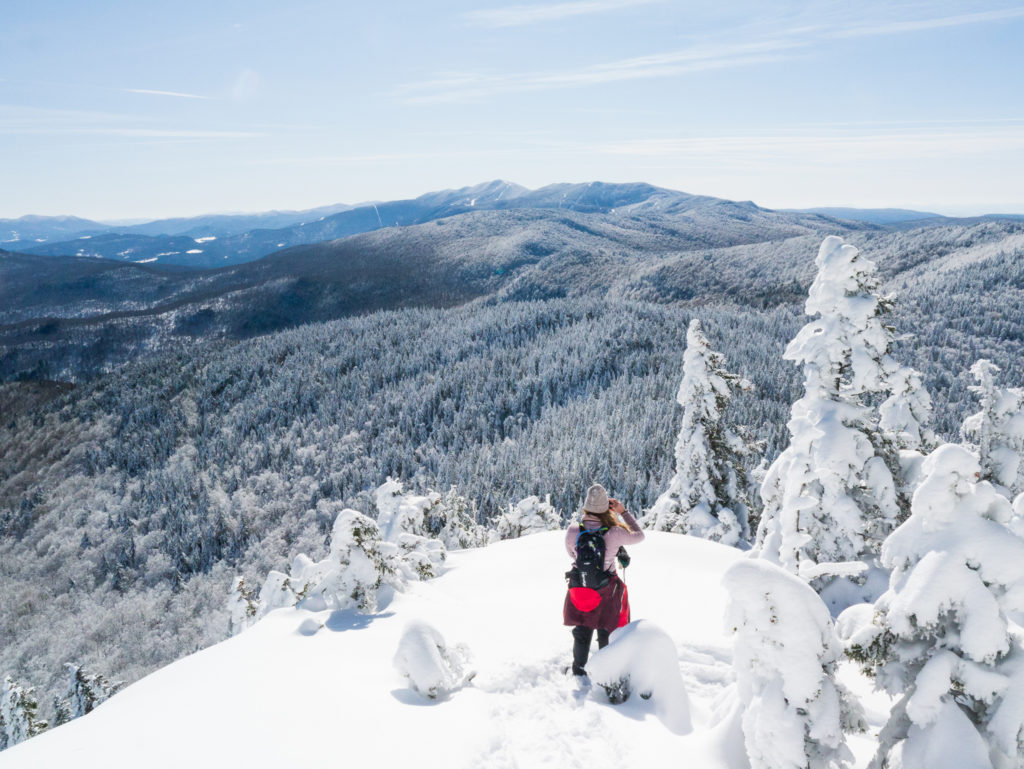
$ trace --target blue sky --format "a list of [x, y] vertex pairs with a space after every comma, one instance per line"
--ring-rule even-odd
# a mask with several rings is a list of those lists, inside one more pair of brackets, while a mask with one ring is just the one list
[[394, 199], [501, 178], [533, 188], [554, 182], [637, 181], [776, 207], [835, 205], [911, 207], [953, 214], [1024, 211], [1024, 4], [1008, 2], [777, 2], [662, 0], [568, 0], [564, 2], [267, 2], [263, 1], [4, 2], [0, 68], [0, 217], [64, 213], [106, 219], [303, 208], [333, 203]]

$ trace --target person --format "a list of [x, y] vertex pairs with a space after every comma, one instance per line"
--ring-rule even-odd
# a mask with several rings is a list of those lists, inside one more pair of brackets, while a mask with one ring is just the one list
[[596, 629], [599, 649], [607, 645], [611, 631], [629, 622], [629, 604], [625, 585], [617, 576], [615, 562], [621, 547], [641, 542], [646, 537], [635, 519], [616, 498], [610, 498], [602, 485], [594, 484], [588, 489], [582, 512], [581, 521], [572, 523], [566, 531], [565, 546], [575, 565], [577, 554], [576, 546], [581, 530], [602, 530], [605, 547], [604, 568], [609, 576], [608, 584], [596, 591], [601, 601], [594, 607], [575, 596], [572, 588], [567, 592], [563, 609], [563, 624], [573, 627], [573, 653], [572, 672], [578, 676], [586, 675], [585, 666], [588, 659], [593, 636]]

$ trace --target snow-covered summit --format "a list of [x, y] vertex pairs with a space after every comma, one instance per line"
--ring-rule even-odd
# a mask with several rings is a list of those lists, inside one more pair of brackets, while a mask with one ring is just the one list
[[[562, 671], [570, 658], [571, 632], [560, 624], [566, 559], [561, 532], [548, 532], [450, 554], [445, 573], [433, 580], [414, 583], [371, 616], [349, 611], [276, 610], [242, 634], [169, 665], [122, 691], [90, 714], [7, 750], [3, 756], [4, 769], [52, 767], [274, 767], [345, 765], [479, 767], [653, 767], [682, 765], [738, 769], [743, 752], [740, 736], [720, 722], [721, 699], [731, 681], [731, 640], [722, 626], [726, 598], [720, 578], [741, 555], [737, 550], [690, 537], [654, 532], [635, 551], [626, 575], [635, 619], [650, 619], [674, 641], [691, 708], [694, 731], [682, 736], [666, 727], [653, 700], [634, 699], [612, 706], [600, 688], [582, 689]], [[412, 690], [393, 662], [408, 627], [420, 621], [437, 629], [452, 647], [463, 643], [476, 676], [452, 693], [432, 701]]]

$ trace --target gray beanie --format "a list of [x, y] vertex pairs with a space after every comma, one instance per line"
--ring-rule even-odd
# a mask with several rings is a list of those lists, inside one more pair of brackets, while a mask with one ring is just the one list
[[609, 498], [607, 492], [603, 486], [599, 484], [594, 484], [588, 489], [586, 499], [582, 509], [586, 512], [599, 514], [608, 512], [609, 508]]

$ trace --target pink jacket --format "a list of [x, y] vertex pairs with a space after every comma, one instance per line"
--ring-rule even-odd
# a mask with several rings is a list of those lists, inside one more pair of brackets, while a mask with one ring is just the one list
[[[621, 517], [631, 530], [628, 531], [618, 526], [611, 528], [605, 535], [605, 571], [614, 571], [616, 553], [620, 546], [636, 544], [644, 540], [645, 536], [634, 517], [628, 512], [624, 512]], [[573, 523], [567, 528], [565, 543], [568, 554], [575, 562], [576, 554], [576, 540], [580, 530], [580, 523]], [[590, 529], [599, 528], [601, 524], [600, 519], [586, 514], [582, 520], [586, 528]]]

